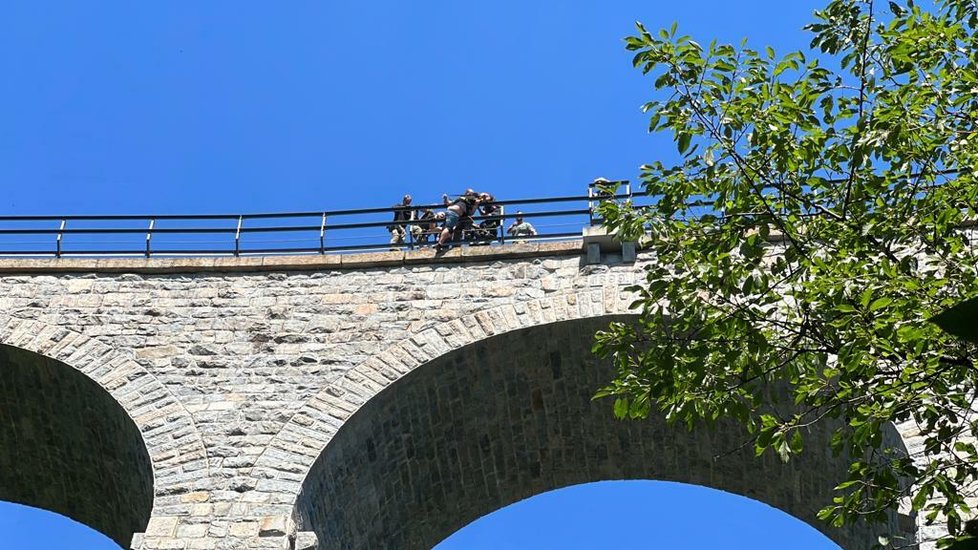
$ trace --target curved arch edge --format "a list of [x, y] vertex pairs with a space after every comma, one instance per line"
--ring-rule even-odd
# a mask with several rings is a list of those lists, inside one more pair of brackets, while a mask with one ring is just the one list
[[[305, 402], [279, 431], [256, 461], [252, 473], [278, 478], [283, 467], [293, 472], [301, 470], [304, 477], [344, 422], [370, 399], [391, 384], [420, 366], [460, 348], [492, 336], [563, 321], [627, 314], [633, 295], [624, 291], [623, 285], [603, 285], [544, 297], [525, 302], [506, 304], [478, 311], [446, 323], [429, 327], [382, 350], [379, 354], [356, 365]], [[294, 473], [285, 472], [290, 489], [288, 493], [294, 506], [304, 479], [296, 479]]]
[[186, 492], [205, 482], [209, 475], [208, 457], [203, 440], [190, 413], [156, 377], [123, 352], [76, 331], [32, 320], [9, 317], [0, 317], [0, 344], [22, 349], [67, 365], [89, 378], [110, 394], [137, 427], [150, 457], [154, 480], [154, 511], [160, 497]]

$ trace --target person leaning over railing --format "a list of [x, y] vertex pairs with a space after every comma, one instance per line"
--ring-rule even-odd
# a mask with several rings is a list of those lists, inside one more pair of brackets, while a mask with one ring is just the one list
[[485, 193], [481, 194], [477, 193], [470, 188], [461, 196], [450, 202], [448, 194], [443, 194], [443, 202], [446, 207], [444, 214], [444, 221], [436, 248], [440, 250], [446, 249], [448, 240], [454, 235], [459, 228], [460, 223], [463, 217], [470, 218], [476, 211]]

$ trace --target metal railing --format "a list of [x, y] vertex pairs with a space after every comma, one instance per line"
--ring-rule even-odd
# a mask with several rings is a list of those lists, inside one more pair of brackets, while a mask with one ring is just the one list
[[[396, 207], [268, 214], [160, 215], [0, 216], [0, 256], [38, 257], [123, 256], [232, 256], [288, 254], [319, 254], [386, 249], [412, 249], [432, 245], [438, 238], [434, 231], [423, 232], [424, 241], [418, 241], [415, 234], [407, 229], [404, 244], [392, 244], [388, 227], [394, 225], [419, 225], [418, 221], [392, 222]], [[502, 245], [510, 241], [566, 240], [580, 238], [582, 227], [601, 223], [594, 213], [598, 202], [603, 199], [632, 200], [646, 194], [632, 193], [627, 180], [588, 186], [588, 195], [498, 200], [492, 203], [501, 207], [495, 215], [477, 215], [462, 221], [470, 226], [454, 234], [453, 245]], [[537, 234], [514, 237], [506, 234], [507, 223], [515, 219], [517, 210], [536, 227]], [[411, 211], [444, 210], [444, 204], [411, 205]], [[619, 189], [615, 195], [604, 193], [605, 184]]]

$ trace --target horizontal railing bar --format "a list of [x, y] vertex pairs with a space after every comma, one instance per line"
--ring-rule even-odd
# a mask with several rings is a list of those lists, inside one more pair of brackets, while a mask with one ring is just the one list
[[[103, 256], [107, 255], [130, 256], [145, 256], [145, 250], [141, 249], [102, 250], [94, 249], [85, 249], [81, 250], [62, 250], [62, 257], [81, 256]], [[174, 255], [187, 255], [204, 254], [234, 256], [234, 251], [232, 247], [216, 249], [158, 249], [153, 252], [153, 256]], [[242, 248], [239, 254], [285, 253], [300, 252], [314, 253], [321, 249], [317, 245], [308, 247], [288, 247]], [[324, 247], [324, 251], [338, 251], [378, 249], [386, 249], [391, 247], [391, 243], [364, 243]], [[581, 232], [562, 232], [533, 235], [507, 236], [507, 240], [525, 240], [565, 238], [581, 237]], [[50, 250], [7, 250], [0, 252], [0, 257], [9, 256], [54, 256], [57, 252]], [[436, 243], [434, 239], [427, 243], [415, 243], [416, 247], [431, 247]], [[466, 245], [471, 241], [463, 239], [449, 242], [455, 245]], [[497, 235], [494, 239], [479, 242], [500, 242]], [[402, 245], [392, 245], [398, 249], [407, 248]]]
[[[110, 221], [143, 220], [237, 220], [240, 216], [247, 220], [304, 217], [320, 217], [325, 213], [327, 217], [392, 212], [400, 207], [379, 207], [375, 208], [280, 213], [224, 214], [190, 214], [186, 215], [174, 214], [152, 215], [78, 215], [0, 216], [0, 221]], [[505, 205], [534, 204], [541, 203], [617, 199], [646, 196], [645, 191], [628, 194], [620, 194], [608, 197], [566, 196], [547, 198], [538, 198], [495, 200], [492, 204]], [[412, 205], [406, 208], [410, 210], [439, 209], [445, 208], [444, 204], [431, 204], [429, 205]]]
[[[0, 228], [0, 234], [113, 234], [140, 234], [145, 235], [148, 231], [144, 228], [76, 228], [54, 229], [22, 229]], [[189, 233], [209, 234], [234, 233], [236, 228], [157, 228], [152, 231], [153, 234], [172, 233], [180, 233], [184, 234]]]
[[[38, 229], [18, 228], [0, 228], [0, 235], [27, 235], [111, 234], [135, 234], [146, 235], [146, 228], [76, 228], [66, 227], [65, 229], [51, 228]], [[239, 231], [236, 227], [217, 228], [179, 227], [177, 228], [153, 228], [152, 234], [233, 234]], [[392, 221], [379, 221], [326, 225], [326, 231], [378, 227], [386, 227], [392, 225], [410, 225], [418, 223], [422, 220], [407, 220], [396, 224]], [[254, 227], [241, 227], [240, 233], [266, 233], [277, 232], [320, 231], [322, 227], [318, 225]], [[533, 218], [584, 215], [590, 213], [589, 209], [577, 209], [539, 212], [526, 212], [521, 215], [525, 218]], [[516, 218], [515, 214], [487, 216], [471, 216], [472, 221], [502, 221]], [[436, 219], [428, 223], [439, 223]]]
[[[444, 225], [442, 220], [432, 219], [393, 220], [399, 211], [418, 215], [425, 209], [444, 211], [446, 204], [431, 204], [374, 208], [268, 214], [170, 214], [156, 215], [0, 216], [0, 257], [158, 257], [229, 256], [275, 254], [317, 254], [392, 249], [404, 250], [435, 245]], [[462, 219], [463, 228], [457, 228], [451, 244], [460, 246], [505, 245], [507, 240], [523, 241], [580, 238], [580, 231], [564, 232], [579, 221], [584, 226], [595, 223], [593, 206], [600, 200], [648, 197], [646, 192], [598, 196], [592, 190], [586, 195], [500, 200], [493, 200], [494, 211], [484, 216], [481, 209]], [[521, 212], [523, 218], [539, 222], [538, 229], [546, 232], [538, 235], [509, 236], [504, 230], [516, 217], [516, 209], [540, 207], [551, 203], [550, 210]], [[424, 228], [426, 242], [392, 244], [380, 236], [381, 229], [410, 225]], [[652, 199], [635, 201], [641, 207], [651, 207]], [[504, 214], [501, 207], [508, 205], [509, 209]], [[628, 182], [608, 182], [614, 185]]]

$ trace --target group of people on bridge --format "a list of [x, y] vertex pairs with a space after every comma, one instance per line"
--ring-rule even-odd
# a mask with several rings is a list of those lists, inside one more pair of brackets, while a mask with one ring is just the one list
[[[415, 208], [411, 206], [412, 200], [411, 195], [404, 195], [402, 202], [393, 206], [393, 221], [387, 228], [391, 235], [390, 243], [393, 250], [405, 243], [405, 239], [410, 236], [412, 244], [427, 246], [433, 238], [436, 249], [443, 250], [451, 246], [451, 243], [465, 241], [471, 244], [488, 244], [496, 239], [504, 218], [502, 207], [495, 200], [492, 194], [469, 189], [452, 201], [446, 193], [442, 198], [445, 209], [435, 212], [430, 208]], [[522, 212], [518, 211], [515, 216], [515, 221], [506, 229], [506, 233], [514, 237], [523, 237], [537, 235], [536, 229], [528, 222], [524, 221]], [[481, 221], [476, 225], [475, 217], [478, 213]]]

